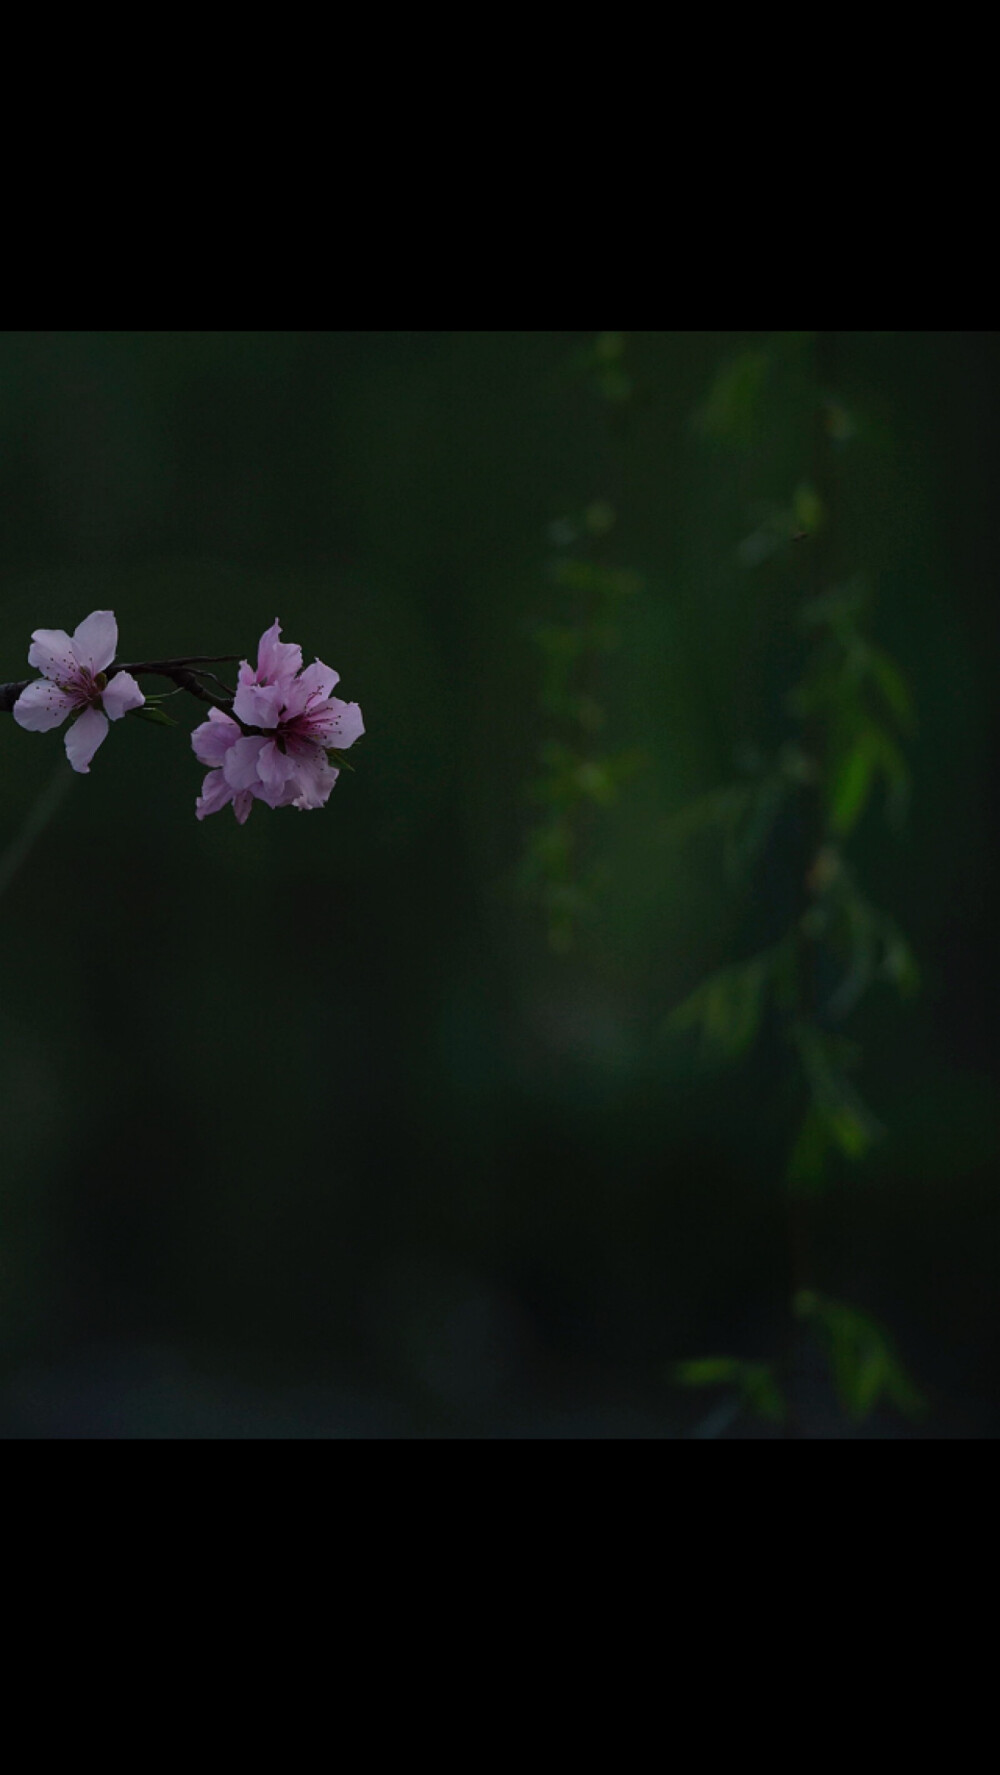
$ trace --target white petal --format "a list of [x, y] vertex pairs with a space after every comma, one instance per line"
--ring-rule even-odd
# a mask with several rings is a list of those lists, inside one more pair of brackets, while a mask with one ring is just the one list
[[118, 631], [115, 617], [112, 611], [95, 611], [80, 623], [74, 632], [73, 643], [80, 665], [88, 668], [95, 673], [102, 671], [113, 661], [118, 643]]
[[233, 799], [233, 792], [226, 783], [222, 771], [219, 769], [210, 771], [203, 781], [202, 794], [196, 800], [196, 817], [200, 820], [220, 810]]
[[226, 752], [223, 767], [226, 782], [236, 791], [260, 786], [257, 768], [257, 760], [262, 749], [268, 742], [261, 736], [247, 736], [236, 741]]
[[322, 698], [329, 697], [333, 689], [339, 681], [339, 675], [334, 669], [327, 666], [317, 659], [300, 674], [300, 681], [309, 696], [317, 691]]
[[103, 708], [111, 720], [117, 720], [130, 710], [140, 707], [144, 704], [145, 698], [136, 681], [129, 672], [118, 672], [110, 679], [101, 696]]
[[249, 726], [264, 728], [275, 728], [278, 723], [284, 699], [281, 687], [263, 686], [241, 682], [238, 686], [233, 705], [235, 715]]
[[18, 698], [13, 709], [14, 720], [25, 730], [41, 732], [47, 731], [61, 724], [77, 705], [74, 697], [60, 690], [57, 684], [46, 678], [41, 678], [28, 685]]
[[271, 741], [265, 743], [259, 752], [256, 765], [258, 778], [271, 795], [279, 795], [285, 783], [295, 772], [295, 761], [286, 754], [282, 753], [275, 742]]
[[105, 715], [95, 708], [89, 706], [68, 731], [65, 742], [67, 755], [74, 770], [88, 775], [91, 760], [107, 735], [109, 723]]
[[215, 707], [209, 710], [208, 719], [193, 730], [191, 737], [192, 748], [199, 761], [210, 766], [221, 766], [229, 748], [242, 737], [241, 730], [236, 722]]
[[324, 715], [329, 711], [333, 718], [324, 727], [324, 744], [339, 750], [348, 749], [366, 731], [358, 703], [346, 703], [336, 698], [330, 698], [324, 708]]
[[33, 632], [28, 654], [28, 663], [54, 681], [64, 681], [76, 675], [78, 670], [78, 661], [73, 642], [65, 631], [40, 629]]

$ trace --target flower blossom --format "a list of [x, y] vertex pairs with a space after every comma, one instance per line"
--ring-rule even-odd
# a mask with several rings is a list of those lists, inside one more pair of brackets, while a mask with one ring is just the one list
[[[213, 707], [208, 720], [192, 732], [192, 746], [200, 762], [211, 766], [195, 808], [199, 820], [232, 802], [237, 821], [244, 823], [256, 798], [273, 807], [292, 805], [303, 811], [324, 806], [340, 773], [328, 759], [328, 749], [347, 750], [364, 731], [360, 708], [330, 695], [340, 676], [318, 660], [303, 670], [301, 647], [280, 641], [281, 626], [277, 620], [260, 640], [256, 670], [243, 660], [233, 707], [235, 719]], [[245, 733], [250, 727], [263, 731]]]
[[89, 773], [90, 762], [108, 733], [108, 719], [117, 720], [146, 701], [131, 673], [121, 671], [108, 678], [106, 672], [117, 651], [118, 629], [113, 612], [96, 610], [80, 623], [71, 638], [64, 630], [34, 630], [27, 661], [44, 674], [22, 691], [13, 708], [14, 719], [26, 730], [40, 732], [59, 726], [68, 716], [76, 716], [65, 737], [66, 754], [75, 772]]

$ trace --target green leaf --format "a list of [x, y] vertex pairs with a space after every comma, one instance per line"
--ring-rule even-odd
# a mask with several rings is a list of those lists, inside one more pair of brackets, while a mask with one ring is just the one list
[[861, 578], [856, 576], [844, 584], [808, 600], [801, 607], [799, 619], [804, 627], [826, 627], [845, 638], [857, 634], [856, 620], [870, 603], [870, 592]]
[[787, 1404], [769, 1364], [728, 1357], [715, 1357], [680, 1362], [674, 1365], [673, 1378], [678, 1384], [688, 1387], [731, 1385], [738, 1389], [746, 1405], [765, 1421], [782, 1422], [787, 1414]]
[[730, 875], [738, 875], [752, 864], [766, 844], [792, 781], [781, 766], [749, 781], [736, 782], [698, 798], [667, 819], [660, 829], [663, 838], [675, 842], [703, 831], [717, 830], [723, 839], [726, 868]]
[[606, 365], [618, 362], [624, 354], [626, 341], [624, 332], [619, 331], [609, 331], [599, 333], [594, 345], [594, 352], [596, 359]]
[[159, 708], [152, 706], [148, 703], [127, 712], [131, 715], [162, 726], [175, 727], [179, 724]]
[[800, 1022], [791, 1033], [798, 1050], [815, 1109], [822, 1118], [828, 1141], [850, 1159], [861, 1158], [883, 1131], [881, 1125], [865, 1104], [846, 1076], [844, 1068], [854, 1062], [858, 1051], [855, 1045], [819, 1029], [815, 1024]]
[[695, 420], [698, 429], [707, 436], [734, 442], [750, 439], [769, 366], [769, 352], [759, 348], [745, 351], [722, 366], [716, 374], [708, 395]]
[[868, 801], [873, 781], [878, 752], [869, 731], [865, 729], [844, 755], [834, 771], [829, 795], [829, 815], [832, 828], [839, 836], [847, 836], [855, 827]]
[[585, 796], [603, 805], [607, 805], [614, 801], [616, 794], [616, 787], [613, 776], [605, 763], [593, 760], [587, 760], [580, 764], [574, 772], [574, 780]]
[[815, 487], [808, 483], [801, 483], [797, 488], [793, 497], [792, 509], [795, 522], [799, 529], [809, 534], [815, 533], [822, 525], [825, 519], [825, 506]]
[[884, 1390], [893, 1403], [905, 1415], [915, 1419], [925, 1414], [928, 1408], [926, 1400], [901, 1364], [895, 1360], [891, 1360], [884, 1379]]
[[779, 1423], [784, 1421], [787, 1415], [787, 1402], [768, 1363], [747, 1364], [743, 1383], [747, 1402], [759, 1417], [766, 1421]]
[[679, 1384], [692, 1387], [727, 1383], [737, 1379], [743, 1366], [739, 1359], [727, 1357], [715, 1357], [678, 1362], [673, 1369], [674, 1378]]
[[667, 1018], [667, 1028], [680, 1031], [692, 1028], [700, 1029], [703, 1054], [732, 1060], [750, 1046], [758, 1030], [763, 1008], [765, 987], [774, 963], [774, 951], [767, 951], [747, 962], [720, 970], [701, 983]]
[[910, 998], [920, 990], [920, 972], [911, 948], [897, 928], [889, 922], [885, 921], [886, 950], [882, 965], [883, 974], [894, 983], [902, 997]]
[[867, 1417], [884, 1394], [904, 1415], [919, 1416], [926, 1408], [924, 1399], [903, 1366], [886, 1331], [873, 1318], [854, 1306], [808, 1291], [801, 1291], [795, 1302], [796, 1314], [814, 1323], [824, 1345], [838, 1397], [846, 1414], [859, 1421]]
[[669, 840], [679, 840], [699, 832], [715, 828], [724, 829], [731, 827], [740, 814], [750, 807], [753, 797], [753, 785], [738, 783], [708, 793], [689, 803], [667, 819], [661, 828], [662, 835]]
[[847, 1158], [854, 1159], [862, 1157], [872, 1144], [873, 1135], [867, 1118], [852, 1102], [846, 1100], [823, 1110], [826, 1124], [835, 1142]]
[[563, 558], [552, 563], [551, 575], [555, 582], [562, 587], [582, 594], [615, 597], [632, 597], [642, 589], [643, 582], [640, 575], [630, 570], [609, 568], [590, 561], [568, 558]]

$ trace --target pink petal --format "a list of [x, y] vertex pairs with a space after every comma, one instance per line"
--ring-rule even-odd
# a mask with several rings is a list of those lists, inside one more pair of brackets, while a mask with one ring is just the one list
[[257, 768], [258, 757], [263, 747], [269, 743], [261, 736], [249, 736], [239, 739], [227, 749], [223, 765], [226, 781], [234, 791], [253, 789], [260, 786]]
[[221, 770], [212, 770], [204, 779], [201, 796], [196, 800], [196, 817], [200, 820], [220, 810], [233, 799], [232, 791], [227, 783]]
[[339, 681], [339, 673], [327, 666], [317, 659], [302, 672], [300, 681], [306, 688], [308, 693], [318, 692], [322, 698], [329, 697], [333, 689]]
[[302, 668], [302, 654], [300, 645], [282, 643], [279, 639], [281, 632], [280, 624], [276, 618], [271, 628], [262, 635], [258, 649], [257, 682], [285, 686]]
[[135, 679], [127, 672], [118, 672], [110, 679], [101, 696], [102, 706], [111, 720], [117, 720], [130, 710], [140, 707], [146, 700]]
[[284, 700], [284, 694], [280, 686], [263, 687], [243, 682], [241, 673], [241, 680], [236, 693], [233, 706], [235, 715], [247, 725], [268, 728], [277, 726]]
[[251, 811], [254, 797], [249, 790], [244, 790], [237, 793], [233, 799], [234, 814], [241, 825], [245, 823]]
[[276, 743], [272, 741], [263, 746], [257, 758], [257, 774], [264, 788], [274, 794], [279, 794], [286, 782], [295, 770], [295, 760], [287, 755], [282, 753]]
[[95, 611], [78, 625], [73, 635], [73, 647], [80, 665], [95, 673], [102, 671], [113, 661], [118, 643], [118, 627], [112, 611]]
[[229, 748], [241, 737], [241, 731], [237, 722], [220, 710], [212, 708], [207, 721], [199, 725], [191, 734], [192, 747], [199, 761], [210, 766], [221, 765]]
[[40, 629], [33, 632], [28, 654], [28, 663], [53, 681], [64, 682], [77, 674], [78, 662], [73, 643], [66, 631]]
[[314, 752], [297, 759], [295, 770], [286, 793], [286, 799], [290, 797], [294, 806], [301, 810], [317, 809], [325, 804], [340, 773], [336, 768], [332, 767], [321, 749], [317, 747]]
[[67, 756], [74, 770], [84, 774], [89, 774], [90, 761], [106, 737], [109, 726], [107, 718], [95, 707], [88, 707], [68, 730], [65, 741]]
[[346, 703], [336, 698], [331, 698], [326, 706], [330, 713], [330, 719], [323, 722], [324, 743], [337, 749], [347, 749], [366, 731], [358, 703]]
[[310, 704], [315, 709], [330, 693], [339, 680], [339, 674], [317, 660], [286, 686], [286, 719], [291, 719], [305, 711]]
[[288, 679], [278, 686], [282, 698], [281, 711], [281, 720], [290, 721], [305, 711], [308, 698], [300, 676]]
[[13, 709], [14, 718], [21, 727], [29, 731], [43, 732], [58, 726], [77, 705], [75, 697], [63, 691], [48, 678], [41, 678], [28, 685], [18, 698]]

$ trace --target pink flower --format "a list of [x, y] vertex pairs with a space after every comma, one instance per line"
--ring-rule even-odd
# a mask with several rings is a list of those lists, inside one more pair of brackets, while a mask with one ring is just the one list
[[[303, 670], [301, 648], [280, 642], [280, 626], [277, 620], [260, 640], [256, 672], [244, 660], [233, 705], [236, 721], [215, 708], [192, 735], [193, 750], [201, 762], [215, 766], [206, 778], [195, 809], [200, 819], [231, 803], [239, 823], [245, 822], [255, 797], [274, 807], [293, 805], [302, 811], [325, 805], [339, 774], [327, 757], [327, 749], [347, 750], [364, 731], [360, 708], [330, 696], [339, 674], [317, 660]], [[246, 735], [237, 722], [266, 731]]]
[[119, 672], [108, 680], [106, 670], [114, 658], [118, 641], [117, 623], [111, 611], [95, 611], [80, 623], [71, 638], [64, 630], [34, 630], [27, 660], [44, 675], [26, 687], [12, 709], [16, 721], [28, 731], [47, 731], [61, 724], [68, 715], [77, 715], [65, 737], [66, 752], [74, 771], [88, 774], [91, 760], [108, 733], [108, 719], [117, 720], [146, 701], [131, 673]]

